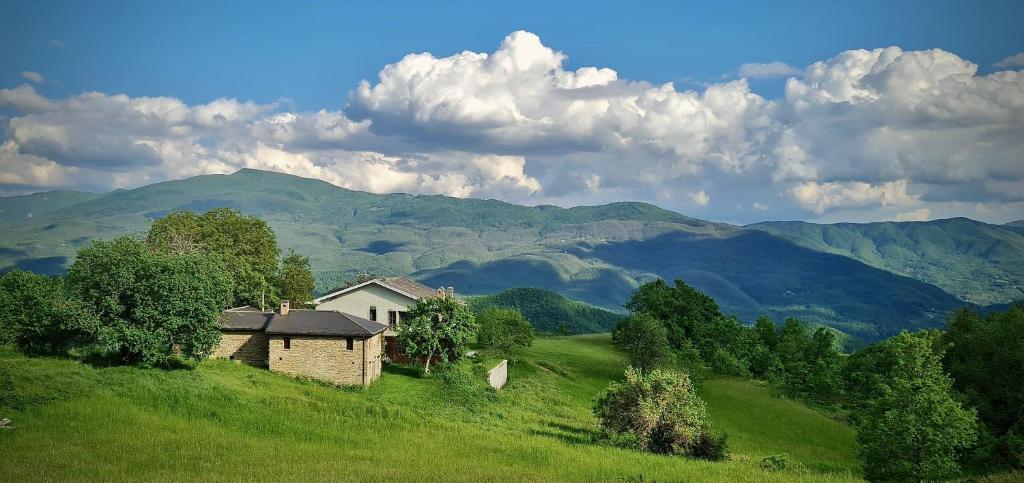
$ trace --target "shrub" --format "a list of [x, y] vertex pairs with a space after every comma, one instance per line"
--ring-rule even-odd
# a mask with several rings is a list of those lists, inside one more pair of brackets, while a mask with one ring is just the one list
[[534, 337], [534, 329], [518, 310], [514, 309], [486, 308], [476, 316], [478, 325], [477, 342], [483, 348], [491, 350], [504, 354], [515, 354], [521, 349], [531, 345]]
[[611, 383], [597, 399], [594, 410], [605, 437], [614, 444], [662, 454], [673, 454], [699, 458], [718, 459], [724, 458], [726, 453], [725, 436], [712, 436], [706, 414], [705, 403], [696, 394], [687, 374], [656, 369], [646, 374], [630, 366], [625, 373], [625, 381]]
[[620, 321], [613, 331], [613, 339], [616, 346], [624, 352], [630, 365], [638, 369], [642, 372], [648, 372], [658, 367], [666, 365], [673, 359], [667, 336], [667, 331], [663, 323], [647, 313], [641, 313], [632, 315]]
[[788, 454], [774, 454], [762, 458], [759, 464], [760, 468], [766, 471], [781, 471], [795, 466], [795, 463], [791, 459]]

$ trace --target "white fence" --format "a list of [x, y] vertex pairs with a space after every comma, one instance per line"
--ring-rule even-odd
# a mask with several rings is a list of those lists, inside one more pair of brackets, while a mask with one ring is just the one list
[[496, 389], [501, 389], [506, 384], [508, 376], [507, 371], [507, 360], [503, 360], [488, 372], [488, 381], [490, 386]]

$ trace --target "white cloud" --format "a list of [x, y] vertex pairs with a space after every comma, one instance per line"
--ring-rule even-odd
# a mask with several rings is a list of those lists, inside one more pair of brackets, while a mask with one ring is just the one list
[[19, 74], [21, 77], [32, 82], [37, 83], [44, 83], [44, 77], [40, 73], [32, 71], [21, 71]]
[[[382, 68], [376, 81], [359, 83], [342, 111], [294, 112], [281, 105], [219, 99], [195, 106], [170, 97], [133, 97], [90, 92], [64, 99], [47, 99], [27, 84], [0, 91], [0, 105], [21, 113], [0, 122], [5, 131], [3, 162], [13, 166], [52, 167], [53, 175], [18, 176], [7, 184], [107, 188], [253, 166], [311, 176], [354, 189], [494, 197], [520, 202], [591, 203], [638, 198], [680, 210], [709, 205], [708, 188], [729, 194], [729, 205], [750, 206], [770, 217], [801, 217], [812, 213], [877, 211], [879, 217], [893, 217], [910, 208], [946, 214], [954, 202], [989, 205], [1024, 200], [1024, 74], [1012, 69], [978, 76], [977, 65], [943, 50], [905, 51], [898, 48], [847, 51], [809, 66], [801, 75], [787, 79], [784, 98], [767, 99], [751, 91], [745, 79], [708, 85], [700, 91], [621, 79], [613, 69], [595, 66], [566, 70], [566, 57], [527, 31], [511, 33], [493, 53], [463, 52], [446, 57], [414, 53]], [[796, 71], [774, 63], [745, 66], [747, 76]]]
[[817, 213], [822, 213], [831, 208], [836, 207], [848, 208], [870, 206], [907, 206], [917, 203], [918, 198], [907, 194], [907, 184], [905, 180], [874, 185], [862, 182], [831, 182], [827, 183], [805, 182], [790, 189], [790, 194], [800, 205]]
[[1024, 52], [1018, 52], [1018, 53], [1008, 56], [1004, 58], [998, 62], [994, 64], [997, 67], [1010, 68], [1015, 67], [1019, 67], [1024, 66]]
[[898, 214], [895, 218], [895, 221], [928, 221], [931, 217], [931, 210], [927, 208], [922, 208], [912, 211]]
[[767, 78], [792, 76], [801, 74], [800, 70], [783, 62], [776, 61], [767, 63], [743, 63], [738, 70], [739, 77], [754, 78]]
[[702, 207], [708, 205], [710, 201], [710, 196], [703, 190], [689, 194], [690, 199], [697, 205]]

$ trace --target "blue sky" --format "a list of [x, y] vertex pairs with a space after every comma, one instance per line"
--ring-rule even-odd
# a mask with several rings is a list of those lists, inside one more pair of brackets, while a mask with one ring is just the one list
[[[739, 222], [776, 218], [859, 221], [967, 216], [994, 221], [1024, 218], [1024, 150], [1014, 134], [1024, 127], [1016, 54], [1024, 51], [1024, 2], [502, 2], [67, 2], [7, 2], [0, 24], [0, 125], [2, 138], [0, 192], [9, 194], [58, 188], [101, 190], [249, 166], [319, 177], [353, 189], [410, 191], [499, 198], [522, 203], [576, 204], [638, 199], [703, 217]], [[517, 48], [542, 70], [510, 73], [492, 65], [451, 65], [463, 50], [498, 57]], [[571, 95], [601, 100], [582, 109], [572, 108], [558, 75], [578, 76]], [[429, 70], [440, 77], [423, 86], [415, 75], [425, 64], [401, 59], [422, 51], [432, 53]], [[153, 122], [153, 108], [164, 118], [143, 130], [117, 124], [127, 118], [122, 108]], [[613, 69], [593, 86], [577, 68]], [[978, 145], [952, 153], [935, 146], [956, 138], [957, 146]], [[458, 76], [482, 76], [481, 85], [454, 81]], [[390, 64], [396, 77], [383, 83], [377, 77]], [[231, 128], [196, 119], [211, 113]], [[794, 82], [791, 98], [784, 99], [786, 82]], [[850, 91], [850, 86], [867, 85], [871, 93]], [[350, 97], [365, 78], [368, 90]], [[268, 130], [288, 125], [288, 136]], [[934, 86], [911, 93], [906, 85]], [[658, 89], [671, 82], [671, 97]], [[624, 160], [638, 169], [623, 173]]]

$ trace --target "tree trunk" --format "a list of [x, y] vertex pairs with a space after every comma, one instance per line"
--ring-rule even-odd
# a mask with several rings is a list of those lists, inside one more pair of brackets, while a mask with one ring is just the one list
[[425, 374], [429, 374], [430, 369], [430, 365], [432, 357], [433, 351], [432, 351], [427, 354], [426, 359], [424, 365], [424, 372]]

